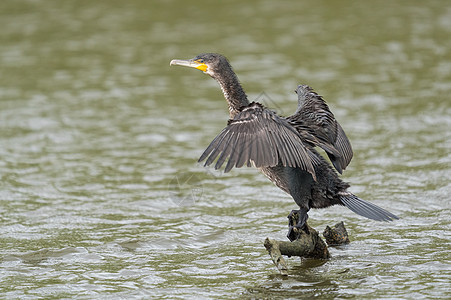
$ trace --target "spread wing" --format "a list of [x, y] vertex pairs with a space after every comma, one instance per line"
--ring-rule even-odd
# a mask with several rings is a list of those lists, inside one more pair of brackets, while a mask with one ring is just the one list
[[333, 115], [328, 106], [322, 97], [313, 91], [313, 89], [306, 85], [299, 85], [296, 91], [298, 95], [298, 109], [294, 115], [287, 117], [287, 119], [298, 131], [302, 135], [310, 136], [309, 141], [313, 144], [320, 147], [325, 150], [336, 170], [341, 174], [343, 170], [347, 167], [353, 157], [353, 153], [351, 145], [344, 131]]
[[252, 162], [257, 168], [275, 166], [279, 164], [285, 166], [302, 168], [311, 174], [316, 179], [313, 164], [319, 163], [318, 159], [303, 143], [300, 136], [296, 130], [287, 120], [278, 116], [273, 112], [263, 107], [261, 104], [253, 102], [236, 115], [234, 119], [229, 120], [228, 125], [210, 144], [199, 159], [199, 162], [206, 159], [205, 166], [212, 164], [218, 158], [214, 169], [220, 168], [224, 163], [228, 159], [225, 169], [225, 173], [229, 171], [234, 167], [240, 168], [245, 164], [250, 167]]

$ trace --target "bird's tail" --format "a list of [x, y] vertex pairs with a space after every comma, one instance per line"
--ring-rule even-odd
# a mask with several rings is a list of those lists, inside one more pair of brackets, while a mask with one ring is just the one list
[[367, 218], [379, 221], [393, 221], [393, 219], [400, 219], [397, 216], [378, 206], [367, 201], [361, 199], [349, 192], [347, 192], [340, 195], [340, 199], [343, 204], [348, 208], [354, 212], [358, 214]]

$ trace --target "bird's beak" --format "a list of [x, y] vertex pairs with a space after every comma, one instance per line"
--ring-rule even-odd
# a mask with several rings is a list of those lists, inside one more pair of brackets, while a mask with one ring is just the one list
[[201, 70], [201, 71], [206, 72], [206, 71], [208, 67], [205, 63], [202, 63], [198, 61], [192, 60], [183, 60], [173, 59], [175, 60], [171, 60], [170, 65], [176, 65], [189, 67]]

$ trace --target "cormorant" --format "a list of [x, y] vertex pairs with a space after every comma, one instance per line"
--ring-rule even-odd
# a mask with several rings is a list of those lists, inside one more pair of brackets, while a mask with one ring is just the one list
[[[228, 103], [230, 118], [227, 125], [211, 143], [199, 158], [199, 162], [206, 159], [205, 166], [212, 164], [216, 160], [215, 169], [219, 168], [226, 162], [225, 173], [236, 167], [249, 166], [253, 165], [261, 171], [282, 190], [291, 195], [300, 209], [291, 211], [299, 213], [298, 229], [307, 229], [305, 223], [308, 217], [307, 213], [312, 208], [322, 208], [334, 205], [344, 205], [356, 213], [370, 219], [381, 221], [391, 221], [399, 217], [371, 203], [359, 198], [347, 190], [350, 185], [342, 181], [328, 162], [315, 150], [315, 146], [322, 148], [327, 154], [336, 170], [340, 173], [346, 168], [353, 156], [351, 145], [343, 130], [324, 100], [307, 85], [299, 85], [296, 90], [298, 97], [298, 108], [292, 116], [282, 117], [257, 102], [250, 102], [230, 64], [224, 56], [214, 53], [203, 53], [190, 60], [172, 60], [170, 64], [190, 67], [198, 69], [209, 75], [218, 82]], [[290, 239], [292, 227], [288, 235]]]

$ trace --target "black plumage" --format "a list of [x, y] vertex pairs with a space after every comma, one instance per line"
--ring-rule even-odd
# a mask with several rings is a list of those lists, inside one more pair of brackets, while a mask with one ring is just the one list
[[230, 171], [233, 167], [254, 166], [259, 169], [280, 188], [292, 196], [299, 207], [300, 220], [296, 227], [303, 227], [308, 217], [307, 213], [310, 208], [322, 208], [334, 205], [344, 205], [361, 216], [380, 221], [388, 221], [399, 218], [393, 214], [373, 204], [359, 198], [347, 190], [350, 185], [341, 180], [336, 172], [331, 166], [313, 147], [318, 146], [325, 150], [336, 170], [340, 173], [346, 168], [353, 156], [351, 145], [345, 133], [324, 100], [308, 86], [300, 85], [296, 90], [298, 97], [298, 108], [292, 116], [282, 117], [257, 102], [250, 103], [237, 77], [227, 59], [219, 54], [207, 53], [201, 54], [190, 60], [172, 60], [170, 65], [180, 65], [196, 68], [213, 77], [219, 84], [228, 103], [230, 118], [227, 125], [211, 143], [200, 157], [199, 161], [205, 160], [206, 167], [216, 161], [215, 168], [219, 168], [226, 162], [225, 172]]
[[[341, 174], [350, 162], [353, 155], [352, 147], [346, 135], [341, 126], [336, 120], [323, 98], [314, 92], [312, 88], [306, 85], [299, 85], [295, 91], [298, 96], [298, 107], [295, 113], [287, 118], [292, 125], [296, 128], [301, 135], [303, 135], [305, 140], [310, 140], [316, 146], [323, 148], [328, 155], [336, 170]], [[317, 138], [313, 140], [309, 135]]]
[[234, 167], [241, 167], [245, 164], [250, 167], [251, 161], [255, 167], [260, 168], [268, 166], [275, 166], [280, 162], [285, 166], [298, 167], [306, 171], [315, 177], [313, 162], [319, 163], [317, 156], [304, 145], [295, 128], [284, 118], [280, 117], [270, 110], [266, 109], [261, 103], [252, 102], [241, 110], [233, 119], [229, 120], [228, 125], [213, 141], [207, 148], [201, 156], [199, 161], [206, 159], [205, 165], [210, 165], [219, 156], [215, 166], [216, 169], [220, 168], [228, 157], [227, 164], [225, 168], [225, 172], [229, 171]]

